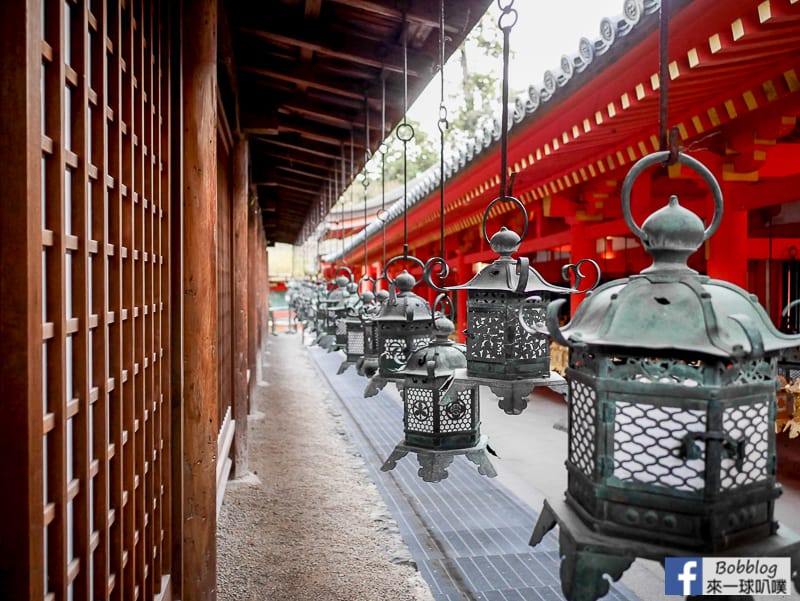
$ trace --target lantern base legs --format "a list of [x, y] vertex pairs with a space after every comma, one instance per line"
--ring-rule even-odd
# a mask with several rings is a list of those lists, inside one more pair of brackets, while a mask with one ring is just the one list
[[335, 335], [327, 334], [323, 334], [317, 338], [316, 344], [322, 348], [330, 351], [336, 341]]
[[342, 362], [337, 371], [337, 375], [340, 375], [346, 371], [351, 366], [357, 366], [358, 362], [356, 361], [352, 361], [345, 359], [346, 360]]
[[483, 434], [475, 446], [463, 449], [445, 450], [435, 450], [406, 444], [402, 442], [398, 444], [381, 467], [382, 472], [390, 471], [396, 467], [397, 462], [410, 452], [416, 454], [419, 465], [418, 475], [426, 482], [440, 482], [448, 477], [447, 469], [452, 463], [456, 456], [463, 455], [477, 466], [479, 474], [489, 477], [495, 477], [497, 474], [490, 460], [487, 449], [488, 437]]
[[[563, 593], [568, 601], [594, 601], [608, 593], [610, 584], [606, 576], [616, 582], [638, 557], [663, 562], [665, 557], [691, 557], [703, 555], [696, 549], [670, 547], [601, 534], [593, 530], [564, 500], [554, 502], [546, 499], [530, 541], [530, 546], [536, 546], [553, 527], [559, 525], [559, 551], [562, 558], [560, 573]], [[727, 549], [716, 555], [732, 557], [791, 557], [793, 581], [796, 590], [800, 590], [800, 537], [788, 529], [782, 528], [779, 532], [768, 537]], [[713, 599], [746, 600], [753, 598], [747, 595], [717, 596]], [[686, 599], [704, 599], [706, 596], [691, 596]]]
[[528, 396], [538, 387], [546, 387], [564, 396], [567, 391], [566, 380], [556, 372], [551, 371], [549, 376], [545, 377], [503, 381], [498, 379], [469, 376], [470, 379], [490, 388], [491, 392], [498, 397], [498, 407], [503, 410], [506, 414], [515, 415], [521, 414], [527, 406]]
[[402, 379], [398, 381], [392, 378], [385, 378], [376, 373], [370, 377], [367, 385], [364, 391], [364, 397], [366, 398], [371, 397], [376, 395], [385, 387], [387, 383], [395, 383], [399, 391], [402, 384]]

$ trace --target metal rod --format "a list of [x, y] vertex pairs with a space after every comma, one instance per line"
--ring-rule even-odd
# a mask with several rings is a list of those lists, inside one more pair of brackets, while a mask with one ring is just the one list
[[440, 249], [440, 257], [445, 260], [445, 174], [444, 170], [445, 134], [448, 125], [447, 120], [447, 112], [445, 104], [445, 88], [444, 73], [445, 51], [445, 35], [444, 31], [445, 17], [445, 13], [444, 0], [441, 0], [440, 5], [439, 39], [440, 43], [440, 95], [439, 122], [438, 122], [440, 133]]
[[669, 28], [669, 0], [661, 0], [659, 19], [659, 83], [660, 87], [659, 110], [659, 130], [660, 150], [669, 150], [668, 127], [668, 99], [669, 75], [668, 50]]

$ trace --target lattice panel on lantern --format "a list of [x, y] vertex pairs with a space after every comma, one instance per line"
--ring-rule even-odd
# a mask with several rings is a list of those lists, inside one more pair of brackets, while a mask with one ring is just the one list
[[734, 384], [748, 384], [755, 383], [770, 382], [774, 379], [777, 363], [777, 359], [773, 357], [770, 361], [758, 360], [749, 361], [736, 365], [737, 372]]
[[347, 352], [350, 354], [355, 354], [362, 355], [364, 352], [364, 332], [359, 330], [351, 330], [347, 332]]
[[[511, 357], [517, 359], [537, 359], [549, 356], [549, 336], [545, 334], [530, 333], [523, 329], [515, 313], [513, 316], [514, 336], [515, 343], [512, 347]], [[532, 324], [544, 321], [544, 308], [537, 305], [521, 305], [520, 310], [527, 323]]]
[[727, 490], [761, 481], [768, 477], [769, 453], [768, 437], [769, 429], [773, 427], [769, 419], [769, 402], [763, 402], [750, 405], [726, 408], [723, 413], [723, 430], [735, 440], [745, 439], [744, 458], [741, 469], [736, 466], [736, 461], [732, 458], [723, 458], [721, 464], [721, 489]]
[[664, 486], [684, 491], [699, 491], [705, 488], [705, 442], [696, 441], [700, 457], [693, 459], [684, 459], [678, 456], [684, 436], [689, 432], [706, 432], [706, 412], [702, 410], [691, 410], [675, 407], [668, 407], [629, 402], [617, 401], [614, 428], [614, 476], [624, 481], [628, 480]]
[[413, 431], [425, 433], [433, 433], [433, 390], [417, 388], [410, 386], [405, 386], [404, 391], [406, 410], [406, 428]]
[[427, 335], [416, 336], [412, 338], [411, 347], [411, 351], [412, 353], [416, 351], [429, 345], [431, 340], [430, 336], [426, 334]]
[[504, 347], [504, 328], [505, 316], [504, 312], [500, 313], [478, 312], [470, 312], [469, 317], [467, 342], [468, 348], [468, 355], [480, 359], [499, 360], [505, 356]]
[[387, 338], [384, 342], [384, 356], [399, 364], [404, 364], [408, 356], [408, 352], [406, 340], [402, 338]]
[[474, 391], [470, 389], [457, 391], [454, 398], [447, 406], [443, 407], [440, 416], [440, 431], [444, 433], [450, 433], [466, 431], [472, 429], [472, 422], [474, 398]]
[[346, 332], [346, 324], [344, 318], [340, 318], [335, 321], [336, 329], [336, 336], [344, 336]]
[[161, 589], [163, 576], [171, 572], [170, 481], [169, 213], [170, 199], [170, 73], [168, 5], [160, 3], [45, 0], [29, 5], [41, 9], [42, 176], [43, 438], [44, 555], [33, 560], [43, 566], [45, 599], [84, 600], [134, 597], [152, 599]]
[[569, 428], [569, 461], [578, 467], [585, 475], [592, 477], [594, 473], [595, 456], [596, 408], [596, 392], [588, 385], [576, 380], [571, 380], [569, 384], [570, 417]]

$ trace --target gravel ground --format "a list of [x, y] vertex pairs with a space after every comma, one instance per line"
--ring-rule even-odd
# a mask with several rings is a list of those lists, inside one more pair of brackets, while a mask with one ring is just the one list
[[217, 540], [219, 601], [432, 601], [430, 590], [417, 571], [394, 522], [374, 485], [369, 479], [361, 457], [348, 439], [340, 418], [327, 395], [331, 393], [310, 364], [298, 334], [269, 337], [264, 373], [268, 383], [258, 385], [249, 422], [249, 476], [229, 482], [218, 522]]

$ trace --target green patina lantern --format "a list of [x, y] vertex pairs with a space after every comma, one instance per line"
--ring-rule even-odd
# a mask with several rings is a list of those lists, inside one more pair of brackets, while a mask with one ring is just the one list
[[315, 343], [329, 351], [336, 349], [338, 331], [337, 320], [346, 316], [348, 305], [346, 301], [351, 294], [348, 286], [352, 281], [352, 274], [347, 267], [340, 268], [336, 272], [347, 271], [348, 276], [337, 275], [335, 279], [335, 285], [328, 293], [326, 297], [320, 304], [320, 308], [324, 315], [324, 324]]
[[496, 473], [487, 454], [487, 438], [480, 433], [480, 408], [479, 385], [465, 374], [467, 362], [463, 346], [448, 340], [454, 329], [452, 321], [440, 314], [434, 321], [434, 340], [427, 346], [412, 353], [405, 366], [397, 373], [402, 379], [401, 388], [404, 407], [404, 440], [394, 450], [381, 469], [387, 471], [393, 469], [398, 461], [410, 452], [416, 454], [420, 466], [418, 473], [426, 482], [437, 482], [448, 477], [447, 469], [456, 455], [464, 455], [477, 466], [480, 474], [494, 477]]
[[[514, 197], [506, 196], [494, 200], [485, 211], [482, 227], [484, 237], [498, 257], [465, 284], [443, 288], [435, 285], [431, 272], [438, 264], [446, 275], [449, 269], [440, 257], [427, 261], [425, 273], [427, 283], [439, 291], [462, 290], [467, 293], [467, 328], [464, 332], [466, 339], [467, 372], [470, 377], [489, 387], [499, 399], [499, 406], [508, 414], [520, 414], [527, 405], [527, 398], [536, 386], [547, 386], [563, 393], [566, 387], [564, 379], [550, 369], [549, 335], [522, 326], [520, 319], [536, 322], [542, 319], [548, 301], [556, 296], [577, 292], [577, 288], [566, 288], [549, 283], [531, 266], [527, 257], [512, 258], [527, 233], [528, 217], [524, 205]], [[490, 238], [486, 234], [486, 222], [493, 207], [500, 201], [514, 202], [523, 213], [524, 225], [522, 235], [503, 227]], [[585, 260], [575, 265], [566, 265], [562, 273], [574, 272], [577, 287], [583, 278], [582, 265], [586, 262], [596, 269], [596, 280], [599, 279], [599, 269], [593, 261]]]
[[800, 337], [778, 333], [755, 297], [733, 284], [703, 276], [686, 266], [687, 259], [715, 232], [722, 218], [722, 193], [712, 174], [700, 162], [679, 152], [678, 161], [696, 171], [712, 188], [716, 210], [709, 228], [674, 197], [638, 227], [630, 213], [630, 192], [634, 181], [646, 167], [667, 161], [669, 152], [659, 152], [641, 159], [629, 172], [621, 189], [625, 220], [654, 260], [652, 265], [637, 275], [604, 284], [586, 299], [568, 325], [558, 328], [559, 300], [547, 306], [546, 327], [555, 340], [569, 347], [568, 483], [565, 502], [546, 502], [530, 544], [537, 544], [557, 522], [560, 528], [562, 590], [569, 600], [595, 599], [609, 591], [605, 574], [616, 580], [638, 556], [663, 561], [665, 557], [716, 554], [739, 556], [793, 556], [798, 559], [800, 540], [780, 530], [774, 519], [774, 504], [781, 491], [776, 481], [775, 417], [776, 365], [783, 352], [799, 344]]
[[405, 270], [393, 281], [388, 275], [388, 267], [397, 260], [411, 261], [423, 266], [422, 262], [415, 258], [399, 256], [387, 262], [384, 272], [384, 276], [390, 284], [389, 296], [380, 313], [374, 320], [378, 361], [378, 370], [370, 379], [364, 393], [365, 398], [373, 396], [389, 382], [396, 382], [403, 379], [398, 372], [405, 364], [411, 353], [429, 344], [432, 336], [433, 322], [432, 312], [427, 300], [412, 292], [413, 287], [419, 282]]
[[359, 375], [370, 378], [377, 372], [379, 361], [379, 354], [377, 346], [377, 325], [376, 318], [381, 312], [390, 295], [387, 290], [378, 290], [375, 295], [375, 303], [366, 311], [361, 316], [363, 324], [364, 338], [364, 352], [361, 358], [359, 358], [356, 364], [356, 371]]
[[338, 369], [337, 374], [342, 374], [351, 366], [355, 366], [364, 355], [366, 346], [365, 331], [366, 325], [364, 316], [370, 313], [375, 305], [375, 296], [372, 291], [366, 290], [359, 297], [359, 302], [351, 308], [347, 317], [343, 320], [345, 325], [346, 335], [346, 342], [344, 347], [346, 355], [345, 359]]

